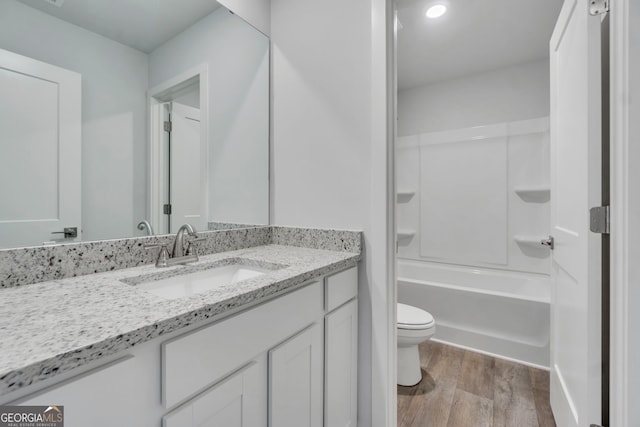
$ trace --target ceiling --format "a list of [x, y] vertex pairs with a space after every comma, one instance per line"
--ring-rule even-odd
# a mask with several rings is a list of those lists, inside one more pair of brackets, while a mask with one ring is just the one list
[[[548, 57], [548, 43], [563, 0], [398, 0], [398, 17], [401, 27], [398, 33], [398, 85], [400, 90], [506, 67]], [[446, 4], [449, 10], [442, 18], [426, 19], [425, 14], [427, 8], [434, 4]]]
[[218, 3], [214, 0], [71, 0], [57, 1], [63, 5], [59, 7], [44, 0], [18, 0], [25, 4], [61, 19], [144, 52], [149, 53], [219, 7]]

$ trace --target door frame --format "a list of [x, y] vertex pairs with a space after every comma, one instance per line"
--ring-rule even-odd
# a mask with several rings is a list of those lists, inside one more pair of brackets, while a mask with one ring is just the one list
[[[147, 94], [148, 98], [149, 124], [149, 171], [148, 182], [149, 194], [147, 211], [152, 225], [157, 231], [163, 222], [163, 188], [162, 184], [164, 177], [165, 152], [162, 148], [164, 135], [164, 117], [163, 104], [181, 95], [183, 91], [197, 81], [199, 82], [200, 111], [201, 118], [200, 123], [200, 134], [202, 151], [201, 164], [201, 169], [207, 176], [206, 182], [208, 183], [209, 133], [209, 77], [208, 64], [203, 63], [180, 74], [150, 89]], [[208, 221], [209, 198], [208, 185], [203, 185], [201, 197], [202, 197], [205, 215]]]
[[[640, 279], [640, 264], [631, 262], [632, 254], [636, 259], [640, 253], [640, 241], [631, 234], [640, 228], [640, 216], [630, 208], [640, 206], [640, 171], [634, 171], [633, 165], [640, 165], [640, 150], [632, 150], [634, 140], [640, 140], [640, 126], [633, 124], [638, 121], [638, 109], [632, 109], [629, 93], [633, 90], [635, 99], [640, 99], [640, 88], [630, 85], [631, 77], [640, 71], [640, 55], [633, 56], [629, 40], [640, 40], [640, 27], [630, 25], [630, 14], [639, 15], [640, 6], [630, 12], [630, 0], [614, 0], [611, 7], [610, 37], [610, 97], [611, 119], [610, 151], [611, 232], [610, 283], [611, 287], [610, 362], [610, 427], [628, 427], [640, 424], [640, 408], [635, 404], [634, 397], [640, 395], [640, 367], [636, 365], [640, 357], [640, 339], [629, 326], [640, 323], [640, 313], [636, 308], [640, 308], [640, 292], [634, 291], [630, 281]], [[394, 427], [397, 423], [392, 414], [396, 399], [388, 388], [387, 401], [388, 414], [385, 424]], [[389, 325], [393, 320], [392, 313], [395, 303], [394, 292], [389, 293], [387, 314]], [[394, 357], [387, 357], [389, 382], [393, 381]], [[395, 179], [392, 173], [387, 173], [387, 186], [394, 188]], [[395, 218], [391, 215], [388, 219], [389, 228], [395, 227]], [[393, 150], [388, 157], [388, 167], [393, 167]], [[388, 74], [388, 84], [392, 85], [395, 78], [394, 74]], [[391, 38], [395, 39], [395, 32], [390, 28]], [[392, 246], [393, 240], [389, 239], [388, 244]], [[389, 106], [389, 110], [394, 110], [394, 106]]]
[[640, 293], [633, 288], [640, 276], [640, 266], [634, 261], [640, 254], [640, 243], [637, 230], [640, 226], [640, 217], [638, 213], [640, 184], [638, 184], [640, 177], [637, 166], [640, 162], [640, 153], [634, 146], [640, 136], [640, 127], [637, 123], [639, 110], [630, 103], [631, 99], [640, 97], [637, 74], [640, 69], [640, 55], [633, 52], [639, 48], [640, 28], [631, 24], [634, 18], [629, 15], [634, 13], [637, 20], [640, 9], [629, 0], [616, 0], [611, 3], [610, 61], [611, 91], [610, 103], [611, 111], [610, 159], [611, 181], [611, 270], [610, 281], [611, 285], [610, 370], [610, 427], [628, 427], [640, 424], [640, 410], [636, 403], [640, 390], [640, 369], [637, 365], [640, 355], [640, 339], [632, 326], [640, 322], [640, 314], [637, 309], [640, 305]]
[[[373, 288], [378, 294], [371, 297], [372, 324], [371, 393], [371, 427], [395, 427], [397, 422], [397, 306], [396, 241], [397, 237], [396, 204], [397, 191], [396, 187], [395, 154], [397, 103], [397, 0], [371, 0], [372, 10], [372, 122], [372, 188], [377, 189], [371, 194], [372, 223], [367, 250], [372, 252], [371, 258], [385, 261], [371, 266], [371, 275], [374, 279]], [[384, 283], [375, 283], [382, 279]]]

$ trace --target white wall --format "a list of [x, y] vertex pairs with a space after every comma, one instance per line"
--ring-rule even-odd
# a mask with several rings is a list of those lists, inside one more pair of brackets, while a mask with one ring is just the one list
[[83, 239], [90, 240], [132, 236], [137, 222], [144, 218], [146, 209], [146, 118], [147, 58], [145, 54], [31, 8], [13, 0], [1, 0], [0, 5], [0, 47], [38, 60], [62, 67], [82, 74], [82, 193]]
[[549, 115], [549, 60], [542, 60], [462, 78], [438, 82], [430, 85], [400, 91], [398, 95], [398, 135], [403, 136], [443, 130], [454, 129], [547, 116]]
[[[395, 414], [387, 403], [397, 386], [388, 384], [389, 369], [388, 352], [395, 351], [387, 334], [387, 295], [392, 286], [387, 280], [387, 210], [390, 205], [385, 200], [387, 171], [385, 119], [387, 110], [386, 87], [385, 1], [358, 0], [346, 2], [338, 0], [272, 0], [271, 29], [272, 52], [272, 222], [277, 225], [361, 229], [365, 231], [365, 249], [359, 272], [359, 426], [387, 426]], [[380, 132], [371, 132], [376, 124]]]
[[265, 34], [270, 36], [270, 0], [219, 0], [219, 3], [223, 5]]
[[268, 212], [269, 194], [268, 174], [269, 94], [269, 41], [265, 36], [225, 9], [220, 8], [150, 54], [149, 79], [151, 87], [158, 85], [186, 71], [204, 63], [208, 64], [209, 80], [209, 221], [234, 223], [265, 224], [269, 222]]

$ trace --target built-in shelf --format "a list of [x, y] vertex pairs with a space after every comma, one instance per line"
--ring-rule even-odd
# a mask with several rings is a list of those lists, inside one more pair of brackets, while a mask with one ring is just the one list
[[407, 239], [411, 238], [415, 236], [416, 232], [415, 230], [406, 229], [402, 229], [397, 231], [397, 237], [399, 240], [403, 239]]
[[515, 188], [515, 191], [524, 201], [538, 203], [548, 202], [550, 198], [550, 187], [531, 187], [521, 187]]
[[517, 235], [513, 238], [518, 244], [543, 248], [547, 248], [543, 244], [542, 246], [541, 241], [546, 239], [549, 237], [541, 235], [539, 236], [531, 235]]
[[409, 201], [412, 199], [416, 192], [415, 190], [404, 189], [402, 190], [398, 190], [397, 193], [397, 201], [400, 203], [404, 203]]

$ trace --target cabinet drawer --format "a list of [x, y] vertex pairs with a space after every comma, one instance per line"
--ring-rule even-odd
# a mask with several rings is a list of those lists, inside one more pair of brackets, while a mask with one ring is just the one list
[[209, 326], [205, 327], [162, 344], [162, 400], [165, 408], [170, 408], [188, 398], [237, 369], [251, 359], [299, 331], [301, 326], [313, 323], [322, 313], [322, 286], [320, 282], [314, 282], [298, 290]]
[[349, 269], [328, 277], [325, 280], [325, 310], [328, 312], [333, 310], [353, 298], [357, 296], [358, 280], [357, 267], [353, 267]]

